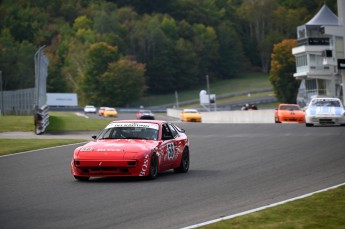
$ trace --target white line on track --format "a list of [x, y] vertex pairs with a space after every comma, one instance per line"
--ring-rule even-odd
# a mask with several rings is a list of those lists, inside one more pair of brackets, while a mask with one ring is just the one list
[[257, 208], [239, 213], [223, 217], [212, 220], [197, 224], [189, 226], [180, 229], [189, 229], [196, 228], [214, 223], [224, 220], [226, 220], [231, 219], [236, 217], [241, 216], [255, 212], [269, 208], [284, 204], [288, 202], [294, 201], [296, 200], [305, 198], [313, 195], [319, 193], [334, 189], [339, 187], [345, 185], [345, 183], [344, 183], [337, 185], [324, 189], [310, 193], [279, 202], [275, 203], [265, 206]]

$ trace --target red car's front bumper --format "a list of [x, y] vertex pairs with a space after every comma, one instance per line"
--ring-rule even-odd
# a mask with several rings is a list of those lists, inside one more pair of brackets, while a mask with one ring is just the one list
[[148, 172], [148, 161], [140, 162], [136, 160], [122, 160], [110, 161], [88, 160], [72, 160], [71, 165], [71, 174], [75, 176], [86, 177], [97, 177], [120, 176], [146, 176]]

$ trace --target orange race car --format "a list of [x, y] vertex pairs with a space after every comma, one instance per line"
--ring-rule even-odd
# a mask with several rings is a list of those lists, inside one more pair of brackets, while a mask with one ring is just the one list
[[183, 109], [180, 114], [180, 117], [181, 121], [186, 122], [201, 122], [202, 117], [200, 113], [199, 113], [197, 109]]
[[98, 115], [101, 116], [105, 115], [104, 114], [105, 108], [107, 107], [100, 107], [98, 111]]
[[275, 109], [274, 114], [275, 119], [275, 123], [290, 122], [306, 123], [305, 122], [305, 114], [297, 104], [279, 104], [277, 108]]

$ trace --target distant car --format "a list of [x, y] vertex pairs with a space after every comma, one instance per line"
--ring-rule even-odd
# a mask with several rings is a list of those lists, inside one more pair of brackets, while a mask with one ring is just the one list
[[183, 109], [180, 114], [181, 121], [188, 122], [201, 122], [201, 115], [198, 111], [197, 109]]
[[84, 113], [96, 113], [97, 110], [95, 106], [91, 105], [86, 105], [84, 108]]
[[142, 119], [153, 120], [155, 119], [155, 115], [151, 112], [153, 111], [147, 110], [139, 110], [136, 114], [137, 119]]
[[344, 107], [340, 99], [336, 98], [322, 98], [318, 97], [312, 99], [306, 109], [305, 114], [305, 118], [306, 126], [308, 127], [316, 125], [345, 125], [345, 114]]
[[304, 110], [303, 112], [298, 104], [279, 104], [277, 108], [275, 109], [274, 113], [275, 123], [290, 122], [306, 123], [305, 122], [305, 115]]
[[98, 111], [98, 115], [101, 116], [103, 116], [104, 112], [104, 111], [106, 107], [100, 107]]
[[122, 121], [114, 121], [107, 125], [98, 137], [93, 136], [94, 140], [86, 144], [75, 149], [70, 166], [71, 174], [78, 180], [85, 181], [92, 177], [136, 176], [142, 176], [153, 180], [159, 172], [172, 169], [178, 173], [187, 173], [189, 169], [190, 156], [189, 147], [189, 141], [185, 131], [174, 124], [163, 121], [149, 120], [124, 120]]
[[117, 117], [118, 113], [116, 109], [114, 108], [108, 107], [107, 106], [104, 110], [103, 116], [106, 117]]
[[243, 110], [258, 110], [257, 106], [254, 104], [246, 104], [240, 109]]

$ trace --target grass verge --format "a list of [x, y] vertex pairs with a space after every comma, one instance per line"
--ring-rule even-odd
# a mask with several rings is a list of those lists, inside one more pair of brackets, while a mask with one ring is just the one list
[[[97, 130], [101, 130], [111, 121], [103, 119], [88, 119], [84, 117], [78, 116], [74, 113], [70, 112], [49, 112], [50, 118], [50, 124], [46, 131], [70, 131]], [[80, 139], [0, 139], [0, 155], [3, 155], [33, 150], [43, 148], [69, 144], [81, 142], [85, 142], [85, 140]], [[32, 116], [0, 116], [0, 128], [1, 132], [29, 131], [33, 131], [34, 124]]]
[[225, 229], [232, 228], [261, 229], [277, 228], [281, 229], [302, 228], [309, 228], [318, 229], [329, 228], [336, 229], [344, 228], [345, 222], [344, 212], [345, 202], [345, 186], [342, 186], [335, 189], [320, 193], [315, 194], [309, 197], [291, 202], [278, 206], [257, 212], [227, 220], [201, 227], [203, 229]]
[[[72, 112], [49, 112], [50, 117], [49, 119], [50, 123], [46, 130], [47, 131], [76, 131], [101, 130], [111, 121], [104, 119], [89, 119], [84, 117], [78, 116]], [[33, 116], [0, 116], [0, 132], [34, 131], [34, 123]]]
[[[250, 90], [257, 90], [262, 89], [271, 88], [272, 86], [269, 80], [268, 74], [260, 73], [251, 73], [236, 77], [231, 79], [212, 82], [212, 78], [210, 78], [211, 82], [210, 87], [211, 94], [222, 95], [220, 94], [235, 93], [242, 92]], [[146, 96], [132, 104], [129, 105], [135, 107], [142, 105], [146, 107], [157, 106], [166, 104], [175, 103], [176, 99], [175, 92], [170, 94], [160, 95]], [[205, 85], [199, 86], [192, 90], [184, 91], [178, 91], [178, 97], [180, 102], [195, 99], [199, 99], [199, 94], [201, 90], [206, 90], [206, 77], [205, 79]]]
[[111, 120], [103, 119], [92, 119], [79, 116], [75, 115], [75, 113], [71, 112], [49, 112], [50, 118], [49, 117], [50, 122], [49, 127], [48, 125], [47, 131], [81, 131], [98, 130], [102, 130], [110, 121]]
[[10, 154], [38, 149], [56, 146], [82, 142], [85, 142], [85, 140], [71, 139], [0, 139], [0, 156]]
[[34, 120], [33, 116], [0, 116], [0, 132], [4, 132], [29, 131], [34, 131]]

